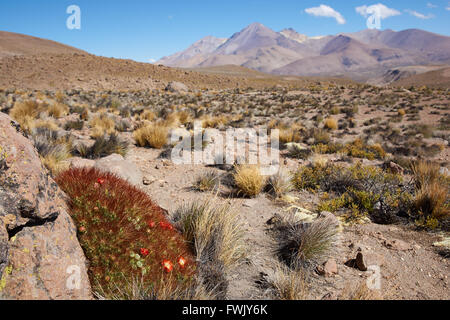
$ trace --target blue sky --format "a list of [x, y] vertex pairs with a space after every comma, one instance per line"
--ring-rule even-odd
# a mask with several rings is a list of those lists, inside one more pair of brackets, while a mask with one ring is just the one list
[[[390, 9], [396, 10], [397, 14], [381, 21], [382, 29], [401, 30], [411, 28], [417, 28], [450, 36], [450, 1], [404, 0], [388, 1], [342, 0], [338, 1], [282, 0], [183, 0], [162, 1], [150, 0], [15, 0], [2, 0], [0, 4], [0, 30], [21, 33], [58, 41], [87, 51], [91, 53], [108, 57], [125, 58], [146, 62], [184, 49], [194, 42], [207, 35], [222, 37], [228, 37], [253, 22], [259, 22], [277, 31], [289, 27], [309, 36], [323, 35], [359, 31], [367, 28], [365, 17], [356, 11], [356, 7], [369, 6], [380, 3]], [[66, 26], [66, 21], [69, 16], [65, 11], [69, 5], [78, 5], [81, 10], [81, 30], [69, 30]], [[320, 5], [329, 6], [336, 18], [320, 16], [322, 11]], [[337, 19], [336, 14], [341, 18]]]

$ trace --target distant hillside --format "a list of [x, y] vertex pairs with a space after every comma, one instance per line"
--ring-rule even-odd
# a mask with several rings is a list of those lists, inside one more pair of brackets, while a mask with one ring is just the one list
[[[440, 35], [417, 29], [411, 29], [397, 32], [390, 30], [364, 30], [359, 32], [329, 36], [309, 38], [291, 28], [276, 32], [259, 23], [253, 23], [231, 37], [222, 43], [218, 43], [215, 49], [209, 45], [208, 51], [192, 56], [190, 49], [171, 56], [171, 59], [162, 59], [159, 63], [170, 66], [191, 68], [198, 67], [209, 67], [233, 64], [272, 74], [302, 76], [343, 77], [348, 77], [360, 81], [379, 79], [388, 71], [399, 67], [450, 63], [450, 37]], [[188, 54], [188, 58], [183, 57]]]
[[87, 52], [53, 41], [39, 38], [26, 35], [2, 31], [0, 31], [0, 58], [9, 56], [41, 54], [44, 53], [60, 54], [77, 53], [81, 54]]
[[412, 86], [427, 86], [433, 88], [450, 88], [450, 67], [446, 67], [441, 69], [427, 72], [410, 76], [399, 80], [392, 83], [392, 85], [397, 86], [409, 87]]

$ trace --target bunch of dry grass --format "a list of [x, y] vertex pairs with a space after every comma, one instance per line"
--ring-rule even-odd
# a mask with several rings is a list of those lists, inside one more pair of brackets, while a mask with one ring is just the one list
[[338, 127], [338, 125], [337, 121], [333, 118], [329, 118], [324, 121], [324, 127], [327, 129], [332, 130], [336, 130]]
[[111, 117], [110, 117], [106, 114], [102, 114], [95, 116], [89, 123], [89, 124], [92, 129], [91, 136], [95, 138], [100, 137], [106, 135], [114, 134], [115, 132], [115, 120]]
[[32, 134], [34, 145], [40, 155], [42, 163], [48, 168], [53, 175], [56, 175], [68, 167], [62, 162], [71, 156], [72, 142], [68, 137], [59, 137], [56, 131], [53, 131], [42, 127], [40, 128], [35, 128], [32, 132]]
[[214, 190], [217, 186], [220, 181], [219, 180], [219, 176], [216, 172], [212, 171], [207, 171], [209, 172], [204, 173], [197, 177], [196, 181], [194, 183], [194, 189], [198, 191], [203, 192]]
[[343, 291], [339, 296], [338, 299], [341, 300], [351, 300], [360, 301], [367, 300], [371, 301], [376, 300], [383, 300], [383, 298], [379, 290], [372, 290], [368, 288], [366, 283], [365, 282], [361, 282], [355, 289], [350, 286], [345, 287]]
[[266, 183], [266, 179], [262, 176], [258, 165], [238, 165], [235, 169], [233, 176], [234, 182], [239, 191], [238, 193], [249, 197], [253, 197], [261, 193]]
[[338, 223], [330, 215], [322, 218], [319, 218], [310, 223], [299, 222], [292, 218], [286, 218], [280, 222], [277, 228], [279, 232], [278, 242], [279, 241], [278, 255], [281, 260], [285, 262], [288, 266], [294, 270], [298, 270], [310, 266], [315, 266], [330, 255], [337, 241], [338, 231]]
[[180, 229], [187, 241], [191, 243], [195, 249], [199, 271], [199, 278], [208, 291], [216, 290], [219, 296], [223, 297], [226, 292], [228, 285], [225, 275], [241, 263], [245, 256], [246, 251], [243, 236], [243, 231], [238, 220], [237, 215], [228, 205], [222, 205], [214, 200], [208, 200], [204, 202], [197, 201], [182, 206], [175, 211], [172, 218], [176, 226]]
[[424, 161], [419, 161], [412, 165], [412, 169], [416, 188], [416, 192], [414, 200], [414, 206], [418, 214], [423, 216], [425, 219], [430, 218], [436, 219], [438, 221], [442, 221], [450, 217], [450, 206], [448, 198], [449, 184], [449, 180], [440, 173], [440, 167], [436, 164]]
[[29, 119], [35, 119], [39, 114], [40, 107], [39, 103], [33, 100], [28, 100], [26, 101], [17, 101], [14, 105], [10, 112], [10, 116], [20, 124], [22, 125], [22, 123], [23, 123]]
[[157, 117], [156, 113], [154, 111], [150, 110], [145, 110], [140, 116], [140, 120], [154, 121]]
[[304, 270], [292, 270], [285, 265], [279, 264], [276, 268], [274, 272], [267, 280], [268, 284], [271, 288], [273, 292], [276, 299], [283, 300], [291, 300], [295, 301], [308, 299], [308, 286], [306, 280], [306, 276]]
[[48, 106], [47, 111], [48, 115], [55, 118], [60, 118], [68, 114], [69, 112], [69, 108], [67, 105], [60, 103], [55, 103]]
[[437, 181], [441, 178], [440, 169], [439, 165], [429, 161], [417, 161], [414, 163], [412, 163], [411, 168], [416, 186], [419, 190], [423, 186], [430, 184]]
[[284, 169], [280, 169], [275, 175], [270, 176], [268, 185], [269, 183], [270, 190], [276, 197], [280, 197], [292, 191], [294, 187], [292, 181], [292, 175], [288, 171]]
[[167, 144], [168, 140], [168, 131], [169, 133], [168, 127], [154, 124], [150, 124], [140, 128], [134, 131], [133, 136], [138, 146], [143, 147], [149, 147], [159, 149], [163, 148]]
[[137, 301], [141, 300], [145, 301], [152, 300], [173, 301], [180, 300], [211, 300], [216, 299], [215, 293], [206, 289], [201, 282], [197, 280], [193, 280], [189, 287], [176, 285], [180, 283], [170, 275], [165, 280], [160, 279], [159, 282], [151, 286], [145, 283], [142, 277], [133, 277], [131, 281], [124, 277], [123, 283], [117, 284], [111, 284], [106, 291], [101, 285], [96, 285], [97, 291], [94, 292], [94, 296], [99, 300], [114, 300]]

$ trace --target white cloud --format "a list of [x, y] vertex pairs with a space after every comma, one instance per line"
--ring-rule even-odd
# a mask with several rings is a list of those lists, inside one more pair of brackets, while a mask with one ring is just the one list
[[385, 19], [393, 16], [402, 15], [400, 14], [402, 13], [395, 9], [389, 8], [384, 5], [380, 3], [369, 6], [363, 5], [365, 6], [356, 7], [356, 12], [367, 18], [367, 17], [372, 15], [376, 13], [380, 13], [380, 19]]
[[319, 7], [314, 7], [305, 9], [305, 12], [311, 15], [318, 17], [326, 17], [335, 18], [338, 24], [345, 24], [346, 22], [345, 18], [338, 12], [332, 8], [326, 5], [321, 4]]
[[153, 64], [154, 63], [156, 62], [156, 59], [150, 58], [148, 61]]
[[437, 8], [438, 6], [430, 2], [428, 2], [427, 5], [428, 8]]
[[416, 17], [420, 19], [429, 19], [434, 18], [434, 15], [432, 14], [425, 15], [416, 11], [407, 9], [404, 11], [407, 12], [411, 15]]

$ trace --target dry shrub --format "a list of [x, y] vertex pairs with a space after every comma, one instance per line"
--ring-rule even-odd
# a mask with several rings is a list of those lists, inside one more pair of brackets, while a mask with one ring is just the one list
[[434, 219], [438, 221], [443, 221], [449, 218], [450, 214], [450, 207], [448, 195], [449, 187], [449, 180], [440, 173], [440, 167], [436, 164], [426, 161], [418, 161], [412, 165], [412, 169], [416, 188], [416, 192], [414, 200], [414, 206], [418, 214], [424, 219]]
[[267, 280], [268, 284], [272, 287], [272, 290], [276, 299], [283, 300], [291, 300], [295, 301], [308, 299], [308, 288], [306, 280], [306, 276], [303, 270], [292, 270], [284, 265], [279, 264], [277, 267], [273, 275], [270, 276]]
[[34, 119], [39, 115], [40, 105], [39, 103], [33, 100], [28, 100], [26, 101], [17, 101], [14, 105], [10, 112], [10, 116], [15, 120], [22, 126], [22, 124], [26, 121], [30, 119]]
[[256, 165], [240, 165], [235, 168], [235, 172], [233, 174], [234, 183], [238, 189], [238, 192], [244, 196], [253, 197], [261, 193], [265, 185], [266, 179], [261, 175], [259, 167]]
[[53, 175], [57, 174], [68, 167], [62, 163], [63, 161], [71, 157], [72, 141], [65, 136], [59, 137], [56, 131], [41, 127], [33, 129], [32, 134], [34, 145], [40, 155], [42, 163], [48, 168]]
[[120, 139], [115, 133], [111, 135], [106, 135], [95, 138], [95, 142], [92, 146], [88, 147], [82, 144], [77, 146], [77, 150], [80, 156], [84, 158], [92, 159], [96, 159], [108, 156], [112, 154], [117, 154], [125, 156], [128, 150], [128, 142]]
[[[113, 297], [117, 292], [117, 287], [125, 288], [136, 278], [142, 278], [142, 287], [156, 289], [156, 295], [162, 294], [166, 296], [183, 288], [189, 288], [192, 284], [196, 269], [195, 259], [184, 237], [177, 232], [167, 220], [162, 209], [157, 206], [144, 192], [113, 174], [100, 171], [94, 168], [74, 168], [59, 174], [56, 180], [61, 188], [70, 197], [69, 208], [70, 214], [76, 224], [80, 243], [89, 262], [89, 276], [95, 291], [101, 291], [106, 298]], [[174, 267], [170, 270], [164, 269], [163, 261], [169, 262]], [[185, 259], [185, 265], [179, 263], [181, 257]]]
[[301, 137], [299, 131], [294, 128], [279, 128], [279, 141], [284, 144], [294, 142], [299, 142], [301, 141]]
[[203, 192], [214, 190], [217, 186], [220, 181], [219, 180], [219, 176], [216, 172], [212, 171], [208, 171], [208, 172], [202, 174], [198, 177], [194, 183], [194, 189], [198, 191]]
[[361, 300], [359, 301], [366, 300], [383, 300], [383, 298], [381, 294], [378, 290], [372, 290], [368, 288], [365, 282], [361, 282], [356, 288], [352, 288], [350, 285], [346, 286], [337, 299], [342, 300], [354, 300], [356, 301]]
[[115, 133], [115, 120], [111, 117], [105, 114], [101, 114], [96, 116], [89, 122], [89, 124], [92, 129], [91, 136], [94, 137], [99, 137]]
[[333, 217], [327, 216], [319, 218], [310, 223], [307, 223], [290, 218], [283, 219], [277, 226], [279, 247], [277, 251], [279, 258], [295, 271], [310, 266], [315, 266], [330, 255], [337, 241], [338, 231], [338, 223]]
[[450, 217], [450, 210], [448, 194], [448, 185], [443, 184], [437, 181], [424, 185], [416, 192], [414, 203], [415, 207], [417, 211], [420, 215], [424, 215], [426, 218], [431, 217], [440, 221], [441, 221]]
[[157, 117], [156, 113], [154, 111], [150, 110], [145, 110], [140, 116], [140, 120], [154, 121]]
[[222, 205], [212, 200], [204, 202], [195, 201], [190, 204], [186, 204], [177, 209], [173, 215], [173, 220], [188, 241], [193, 245], [197, 257], [199, 272], [199, 278], [208, 291], [216, 290], [219, 296], [224, 297], [228, 286], [226, 275], [228, 273], [241, 263], [245, 256], [245, 243], [243, 237], [243, 233], [236, 213], [227, 205]]
[[442, 176], [440, 173], [440, 169], [439, 165], [429, 161], [417, 161], [411, 165], [411, 168], [414, 176], [414, 180], [417, 188], [419, 189], [423, 186], [428, 185], [426, 184], [431, 184], [439, 180]]
[[292, 181], [292, 175], [288, 171], [284, 169], [280, 169], [276, 174], [269, 177], [269, 180], [268, 185], [269, 183], [270, 190], [276, 197], [280, 197], [292, 191], [294, 187]]
[[327, 129], [331, 130], [335, 130], [339, 127], [338, 126], [337, 120], [336, 120], [333, 118], [329, 118], [324, 121], [324, 127]]
[[47, 112], [49, 116], [56, 118], [60, 118], [68, 114], [69, 110], [69, 108], [67, 105], [60, 103], [54, 103], [47, 108]]
[[167, 127], [154, 124], [150, 124], [152, 125], [147, 125], [134, 131], [133, 136], [138, 146], [143, 147], [149, 147], [159, 149], [163, 148], [167, 144], [168, 140], [168, 133], [169, 131]]

